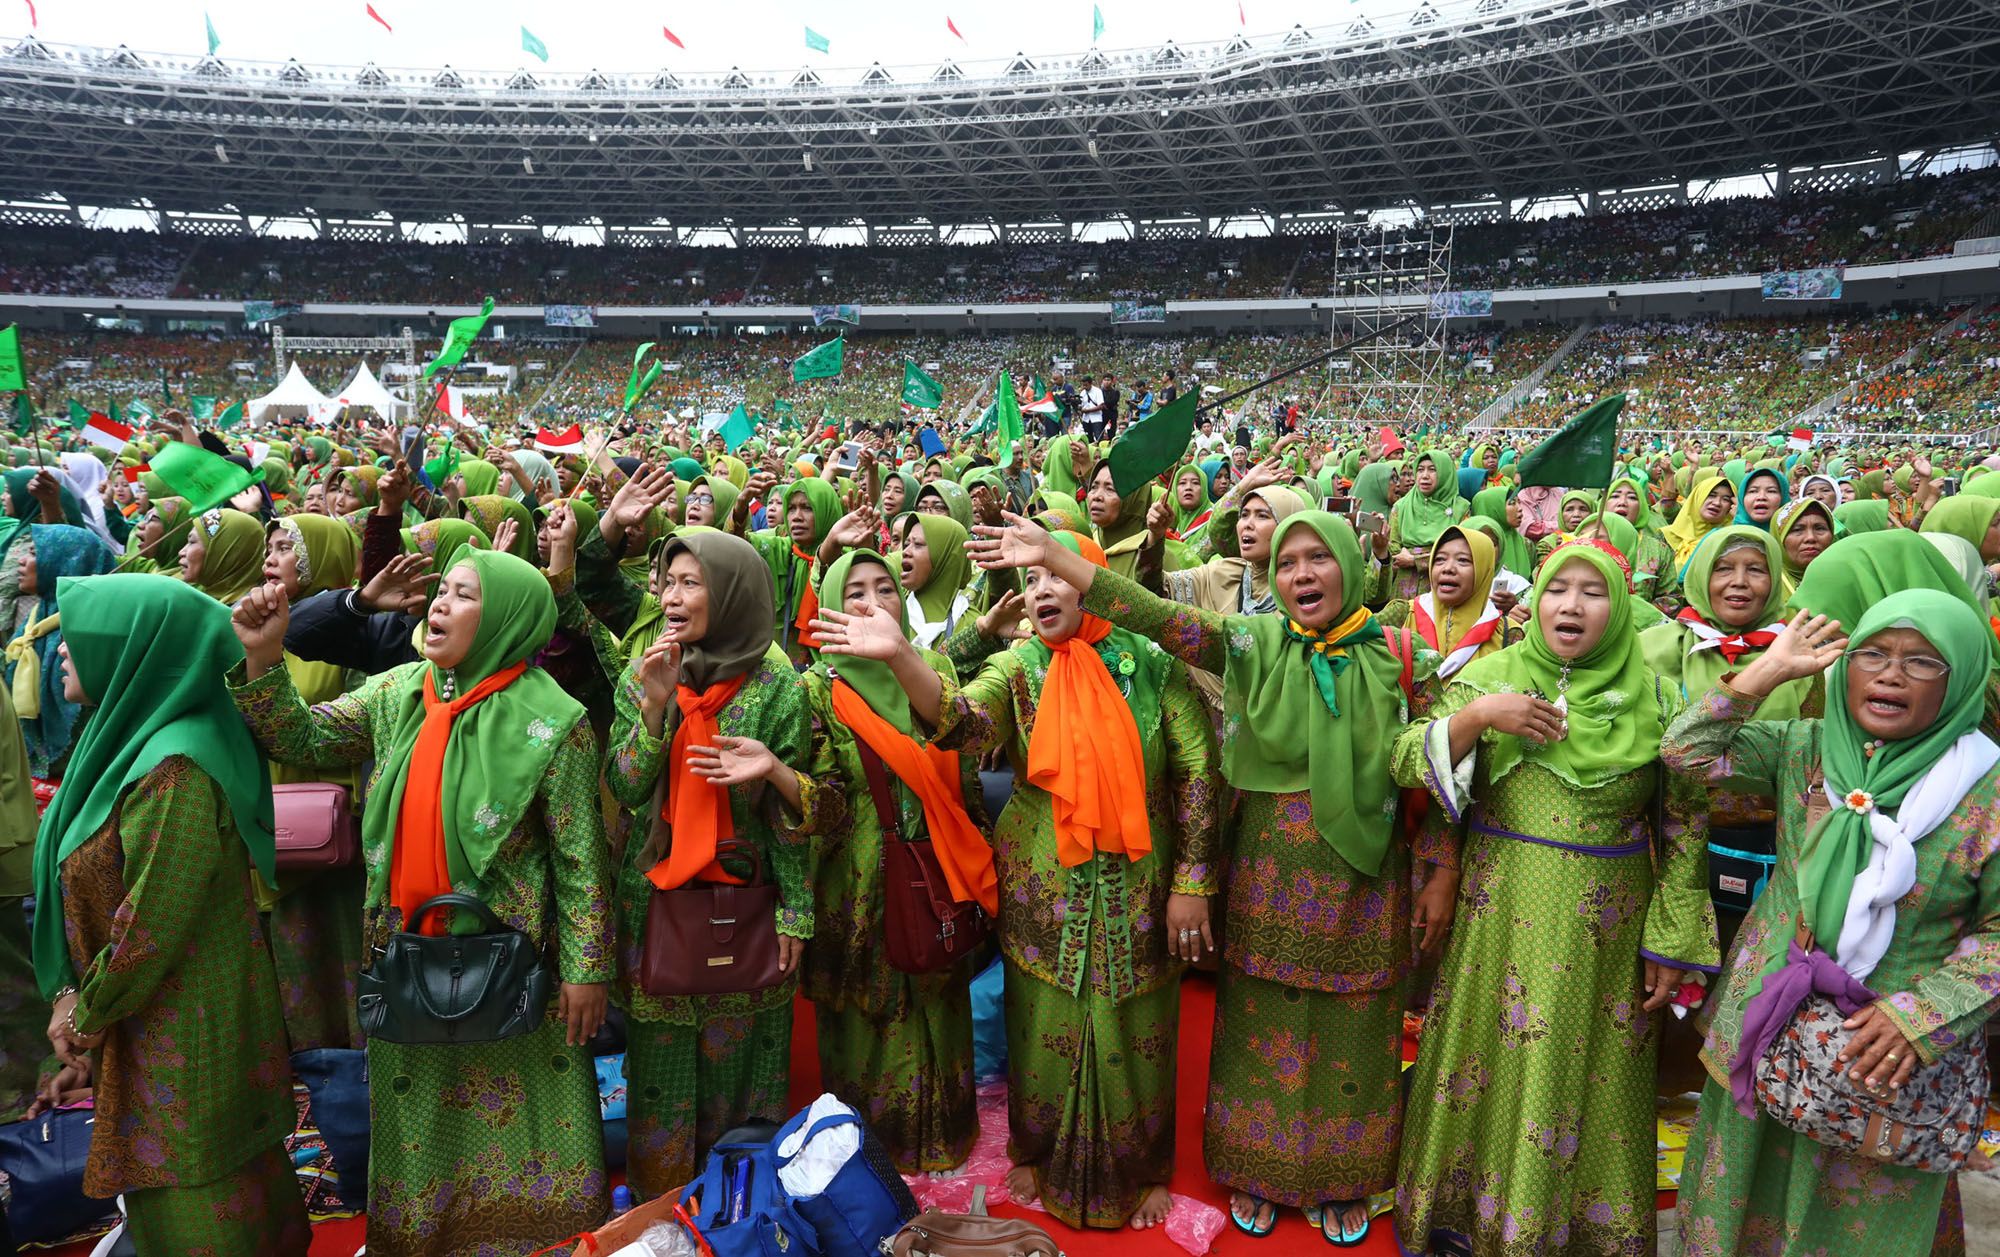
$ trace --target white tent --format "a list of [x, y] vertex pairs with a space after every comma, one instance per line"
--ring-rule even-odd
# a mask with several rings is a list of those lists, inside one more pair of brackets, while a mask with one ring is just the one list
[[385, 421], [393, 422], [408, 411], [410, 404], [397, 398], [385, 389], [363, 359], [340, 388], [334, 391], [332, 401], [339, 407], [372, 409]]
[[326, 412], [330, 400], [305, 378], [296, 360], [290, 366], [287, 377], [271, 392], [246, 404], [246, 416], [252, 424], [261, 423], [274, 416], [316, 418]]

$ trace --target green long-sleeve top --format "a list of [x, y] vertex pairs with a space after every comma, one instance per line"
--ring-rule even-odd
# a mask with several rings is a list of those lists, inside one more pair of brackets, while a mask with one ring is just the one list
[[[812, 850], [815, 839], [845, 819], [844, 796], [799, 768], [812, 765], [811, 727], [804, 685], [787, 656], [774, 643], [716, 719], [722, 736], [757, 739], [797, 774], [802, 808], [794, 815], [766, 785], [730, 789], [730, 812], [736, 843], [756, 849], [767, 877], [779, 886], [778, 932], [805, 941], [814, 937]], [[692, 1026], [710, 1018], [742, 1016], [783, 1006], [793, 998], [795, 978], [757, 993], [664, 998], [646, 994], [638, 984], [648, 908], [654, 888], [642, 865], [656, 800], [668, 804], [660, 785], [679, 711], [671, 704], [660, 738], [650, 734], [640, 709], [641, 689], [635, 663], [624, 670], [615, 694], [615, 713], [604, 765], [604, 779], [613, 796], [630, 814], [627, 840], [617, 870], [618, 997], [627, 1014], [640, 1020]]]
[[[1432, 825], [1419, 831], [1415, 848], [1393, 844], [1374, 878], [1351, 867], [1319, 833], [1314, 822], [1309, 789], [1291, 792], [1234, 791], [1238, 804], [1225, 829], [1229, 865], [1224, 960], [1243, 972], [1293, 987], [1339, 993], [1385, 989], [1404, 978], [1413, 960], [1409, 928], [1412, 857], [1454, 868], [1457, 854], [1446, 829]], [[1230, 653], [1249, 648], [1250, 633], [1235, 631], [1252, 617], [1227, 615], [1158, 598], [1126, 578], [1100, 570], [1084, 600], [1084, 609], [1155, 641], [1186, 666], [1224, 676]], [[1436, 671], [1436, 653], [1421, 650], [1413, 662], [1413, 675], [1421, 680]], [[1224, 738], [1240, 715], [1230, 712], [1225, 694]], [[1384, 729], [1379, 736], [1391, 739], [1400, 729]]]
[[80, 1033], [106, 1035], [96, 1063], [96, 1117], [83, 1184], [86, 1194], [107, 1198], [129, 1190], [209, 1184], [276, 1144], [295, 1125], [287, 1045], [273, 964], [258, 918], [247, 853], [218, 785], [189, 758], [171, 755], [122, 793], [106, 823], [62, 863], [64, 937], [79, 983], [74, 1019]]
[[[581, 984], [609, 982], [613, 976], [611, 870], [599, 806], [596, 740], [584, 715], [567, 730], [538, 787], [536, 799], [498, 849], [485, 871], [452, 887], [482, 900], [506, 926], [526, 932], [545, 955], [553, 954], [561, 982]], [[320, 764], [368, 764], [367, 792], [372, 803], [384, 756], [393, 740], [399, 701], [410, 673], [429, 665], [419, 662], [402, 665], [329, 702], [308, 707], [293, 686], [287, 668], [273, 668], [255, 681], [244, 681], [240, 666], [230, 677], [236, 703], [254, 737], [272, 758]], [[402, 913], [386, 897], [392, 843], [363, 841], [362, 857], [370, 878], [364, 902], [363, 944], [369, 956], [403, 928]]]
[[[1428, 721], [1411, 724], [1395, 742], [1390, 767], [1399, 786], [1426, 789], [1454, 826], [1461, 828], [1464, 867], [1482, 870], [1480, 876], [1466, 875], [1460, 886], [1459, 912], [1479, 911], [1496, 844], [1515, 844], [1552, 853], [1531, 875], [1574, 883], [1577, 902], [1601, 898], [1604, 912], [1644, 912], [1640, 954], [1681, 968], [1716, 973], [1719, 963], [1715, 915], [1705, 881], [1709, 802], [1704, 786], [1649, 762], [1592, 789], [1578, 789], [1538, 763], [1523, 762], [1493, 781], [1486, 751], [1510, 735], [1488, 729], [1457, 764], [1449, 758], [1449, 721], [1480, 694], [1462, 683], [1451, 683], [1430, 711]], [[1664, 724], [1679, 711], [1679, 695], [1661, 684], [1654, 693]], [[1634, 873], [1621, 867], [1628, 857], [1650, 852], [1653, 858]]]
[[999, 930], [1002, 949], [1010, 963], [1071, 994], [1080, 994], [1087, 979], [1093, 990], [1116, 1000], [1148, 992], [1179, 976], [1179, 964], [1167, 950], [1165, 911], [1168, 894], [1211, 896], [1217, 889], [1219, 809], [1214, 735], [1207, 711], [1179, 662], [1167, 661], [1157, 720], [1139, 722], [1153, 847], [1136, 862], [1110, 852], [1065, 869], [1058, 861], [1051, 798], [1026, 780], [1025, 763], [1046, 673], [1018, 648], [993, 656], [942, 710], [934, 745], [972, 755], [1003, 746], [1014, 763], [1017, 785], [996, 825], [994, 837], [1000, 899]]
[[[814, 729], [811, 778], [844, 795], [847, 823], [824, 831], [816, 847], [814, 863], [814, 938], [807, 950], [802, 978], [805, 994], [822, 1007], [859, 1009], [873, 1016], [901, 1016], [906, 1005], [941, 998], [947, 989], [967, 976], [962, 967], [924, 975], [907, 975], [890, 967], [885, 953], [883, 881], [884, 836], [854, 731], [834, 714], [830, 682], [816, 668], [802, 675]], [[928, 837], [922, 802], [893, 772], [886, 773], [902, 835], [913, 842]], [[960, 756], [962, 798], [975, 825], [984, 821], [975, 757]], [[952, 663], [936, 652], [919, 650], [940, 678], [944, 703], [954, 703], [959, 692]]]
[[[2000, 768], [1979, 780], [1942, 824], [1914, 846], [1917, 865], [1915, 886], [1896, 905], [1896, 926], [1888, 949], [1866, 983], [1884, 994], [1876, 1003], [1929, 1064], [1964, 1042], [1980, 1043], [2000, 993], [2000, 876], [1982, 876], [2000, 846]], [[1825, 808], [1820, 719], [1755, 720], [1757, 702], [1722, 682], [1697, 698], [1667, 729], [1662, 756], [1673, 772], [1724, 787], [1777, 796], [1777, 866], [1741, 928], [1711, 1007], [1703, 1058], [1712, 1076], [1725, 1086], [1740, 1036], [1743, 1014], [1755, 977], [1795, 939], [1801, 918], [1796, 869], [1815, 817]]]
[[782, 529], [764, 529], [743, 534], [771, 570], [773, 578], [774, 600], [778, 621], [774, 628], [776, 640], [798, 669], [810, 666], [814, 653], [801, 641], [794, 623], [801, 599], [814, 580], [817, 564], [813, 558], [799, 558], [794, 552], [794, 545], [790, 533]]

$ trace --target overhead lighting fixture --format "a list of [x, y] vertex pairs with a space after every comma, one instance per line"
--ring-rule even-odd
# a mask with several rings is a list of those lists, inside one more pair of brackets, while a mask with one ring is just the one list
[[1093, 159], [1099, 158], [1099, 147], [1094, 129], [1088, 134], [1086, 148], [1089, 156]]
[[125, 125], [131, 126], [136, 125], [137, 121], [136, 117], [132, 112], [128, 111], [123, 114], [123, 121]]
[[588, 142], [596, 145], [599, 141], [599, 136], [597, 132], [593, 130], [588, 133]]
[[223, 164], [228, 164], [229, 159], [223, 142], [218, 139], [214, 145], [214, 152], [218, 161]]
[[802, 157], [803, 167], [805, 171], [810, 172], [814, 170], [814, 161], [811, 145], [806, 145], [802, 151]]
[[521, 160], [524, 172], [530, 175], [534, 175], [534, 168], [531, 155], [523, 152]]
[[877, 125], [871, 124], [868, 129], [868, 133], [871, 138], [879, 136], [879, 128]]

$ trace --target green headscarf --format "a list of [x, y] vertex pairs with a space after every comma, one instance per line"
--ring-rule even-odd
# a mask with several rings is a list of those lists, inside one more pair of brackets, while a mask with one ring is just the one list
[[[542, 669], [531, 666], [510, 684], [456, 715], [445, 752], [440, 801], [448, 869], [454, 887], [477, 881], [533, 803], [548, 766], [585, 709]], [[368, 850], [393, 851], [412, 753], [425, 718], [425, 684], [428, 677], [441, 696], [449, 679], [461, 696], [493, 674], [532, 658], [548, 643], [556, 627], [557, 609], [547, 579], [532, 565], [512, 555], [486, 550], [461, 549], [449, 570], [468, 566], [480, 581], [480, 621], [466, 658], [450, 673], [425, 660], [392, 671], [391, 728], [379, 759], [380, 776], [369, 794], [361, 825]], [[390, 860], [370, 869], [369, 903], [387, 902]]]
[[[886, 470], [882, 473], [881, 484], [884, 490], [890, 481], [894, 480], [900, 483], [903, 493], [902, 504], [896, 514], [913, 511], [918, 497], [921, 491], [921, 487], [915, 478], [904, 472], [895, 470]], [[877, 506], [881, 507], [881, 495], [878, 491]]]
[[1467, 514], [1466, 504], [1459, 494], [1455, 475], [1446, 456], [1426, 450], [1412, 464], [1413, 469], [1422, 461], [1430, 461], [1437, 472], [1437, 485], [1431, 493], [1426, 494], [1413, 486], [1395, 505], [1398, 543], [1407, 548], [1427, 550], [1444, 530]]
[[62, 523], [74, 526], [87, 526], [81, 506], [60, 467], [45, 468], [30, 466], [8, 471], [4, 477], [6, 514], [16, 519], [41, 523], [41, 502], [30, 493], [28, 486], [39, 472], [46, 471], [58, 482]]
[[1499, 556], [1501, 568], [1524, 579], [1530, 578], [1535, 571], [1534, 546], [1519, 529], [1507, 527], [1505, 508], [1515, 493], [1505, 485], [1488, 487], [1475, 495], [1471, 504], [1472, 513], [1490, 518], [1500, 531]]
[[935, 515], [911, 514], [906, 517], [898, 542], [907, 537], [908, 528], [915, 526], [922, 531], [930, 553], [931, 575], [923, 586], [913, 591], [926, 619], [934, 623], [947, 616], [956, 597], [973, 580], [974, 568], [966, 549], [968, 533], [955, 519]]
[[1390, 481], [1394, 472], [1394, 464], [1378, 460], [1360, 468], [1353, 477], [1352, 495], [1359, 510], [1386, 515], [1393, 507], [1388, 495]]
[[187, 499], [175, 496], [150, 500], [146, 515], [159, 517], [165, 529], [149, 554], [142, 554], [136, 540], [136, 523], [125, 555], [113, 571], [121, 573], [140, 573], [165, 572], [171, 576], [176, 570], [177, 557], [193, 524], [194, 516]]
[[436, 580], [455, 565], [462, 549], [487, 550], [490, 545], [488, 537], [475, 525], [462, 519], [443, 518], [427, 521], [401, 532], [405, 552], [428, 555], [432, 561], [431, 585], [434, 590]]
[[1040, 487], [1042, 491], [1074, 497], [1079, 488], [1073, 469], [1071, 450], [1075, 438], [1066, 434], [1051, 440], [1045, 448]]
[[[740, 490], [725, 477], [715, 477], [704, 474], [696, 477], [690, 482], [688, 496], [697, 488], [707, 488], [714, 501], [713, 527], [721, 529], [726, 528], [731, 515], [740, 496]], [[682, 513], [685, 520], [685, 506]]]
[[969, 533], [973, 524], [972, 509], [969, 495], [965, 489], [954, 481], [938, 480], [921, 488], [917, 499], [910, 503], [912, 510], [925, 493], [935, 493], [944, 503], [949, 517], [957, 522]]
[[1858, 498], [1841, 505], [1834, 512], [1835, 521], [1844, 534], [1853, 535], [1873, 533], [1891, 530], [1890, 505], [1886, 500]]
[[[1187, 463], [1176, 469], [1167, 484], [1175, 517], [1174, 532], [1185, 534], [1194, 520], [1211, 507], [1211, 501], [1207, 486], [1207, 478], [1196, 463]], [[1200, 485], [1199, 500], [1193, 508], [1184, 507], [1181, 502], [1179, 486], [1183, 478], [1191, 473]]]
[[[1759, 630], [1782, 618], [1784, 600], [1782, 550], [1774, 537], [1755, 524], [1732, 524], [1715, 530], [1704, 539], [1687, 566], [1684, 597], [1707, 625], [1726, 634]], [[1732, 663], [1717, 649], [1696, 649], [1703, 639], [1693, 628], [1677, 621], [1648, 628], [1640, 637], [1648, 665], [1661, 677], [1677, 682], [1685, 698], [1697, 698], [1715, 685], [1725, 673], [1739, 669], [1762, 653], [1762, 648], [1750, 649]], [[1772, 578], [1771, 592], [1748, 624], [1734, 629], [1722, 623], [1714, 610], [1710, 586], [1716, 564], [1728, 553], [1747, 546], [1762, 551]], [[1757, 718], [1763, 721], [1797, 718], [1811, 687], [1806, 679], [1782, 683], [1758, 707]]]
[[[1225, 720], [1223, 775], [1237, 789], [1275, 793], [1309, 790], [1314, 823], [1321, 837], [1349, 864], [1366, 876], [1378, 875], [1392, 838], [1398, 792], [1390, 775], [1390, 751], [1399, 727], [1407, 721], [1407, 705], [1400, 683], [1402, 665], [1385, 643], [1382, 628], [1371, 616], [1337, 641], [1316, 641], [1296, 630], [1283, 603], [1275, 613], [1228, 618], [1230, 647], [1224, 674]], [[1345, 625], [1362, 606], [1367, 581], [1359, 541], [1347, 521], [1323, 511], [1303, 510], [1280, 520], [1272, 536], [1269, 574], [1274, 580], [1278, 554], [1289, 532], [1308, 528], [1327, 545], [1341, 571], [1341, 601], [1329, 627]]]
[[1630, 565], [1636, 566], [1639, 535], [1637, 530], [1631, 522], [1615, 512], [1604, 510], [1598, 510], [1587, 516], [1580, 527], [1580, 531], [1587, 532], [1596, 526], [1601, 528], [1608, 542], [1617, 549]]
[[[1788, 610], [1827, 616], [1839, 622], [1856, 642], [1849, 625], [1858, 625], [1869, 609], [1908, 589], [1928, 589], [1947, 594], [1978, 611], [1974, 596], [1951, 562], [1914, 530], [1894, 529], [1840, 538], [1812, 562], [1791, 599]], [[2000, 662], [2000, 638], [1990, 633], [1995, 660]]]
[[292, 536], [299, 563], [300, 597], [347, 587], [354, 582], [359, 556], [359, 547], [351, 530], [336, 520], [317, 515], [299, 515], [273, 521], [268, 528], [269, 532], [284, 531]]
[[493, 494], [468, 497], [459, 502], [462, 517], [478, 526], [489, 541], [497, 536], [500, 523], [511, 518], [516, 525], [516, 535], [509, 553], [533, 565], [537, 558], [535, 519], [527, 507], [513, 498]]
[[[908, 695], [886, 661], [843, 655], [838, 657], [837, 668], [823, 655], [813, 669], [828, 678], [835, 672], [866, 701], [871, 709], [905, 735], [913, 734], [914, 728]], [[907, 638], [910, 632], [904, 609], [905, 594], [897, 571], [882, 555], [870, 549], [849, 550], [826, 569], [818, 593], [820, 607], [845, 610], [844, 590], [853, 567], [859, 563], [879, 565], [895, 584], [897, 625]]]
[[159, 575], [110, 575], [62, 580], [58, 587], [70, 660], [80, 683], [97, 704], [72, 747], [65, 781], [42, 819], [36, 843], [34, 960], [37, 983], [45, 999], [77, 981], [65, 939], [60, 865], [106, 823], [122, 793], [170, 756], [187, 756], [219, 786], [252, 862], [265, 881], [274, 883], [274, 821], [268, 768], [227, 690], [223, 675], [243, 657], [227, 608], [176, 579]]
[[1772, 520], [1771, 533], [1778, 544], [1783, 561], [1784, 585], [1787, 601], [1806, 571], [1805, 567], [1793, 563], [1785, 547], [1790, 531], [1804, 515], [1816, 511], [1825, 522], [1830, 531], [1837, 531], [1834, 515], [1817, 499], [1802, 495], [1786, 504]]
[[[1554, 654], [1539, 626], [1532, 623], [1521, 642], [1468, 664], [1455, 679], [1480, 693], [1534, 693], [1554, 703], [1560, 695], [1566, 699], [1568, 732], [1564, 739], [1539, 747], [1508, 736], [1488, 743], [1489, 780], [1497, 780], [1524, 762], [1539, 764], [1576, 789], [1595, 789], [1658, 758], [1664, 728], [1654, 696], [1654, 680], [1632, 627], [1633, 608], [1625, 577], [1612, 555], [1586, 542], [1560, 546], [1543, 566], [1528, 600], [1537, 609], [1551, 581], [1563, 570], [1578, 563], [1586, 564], [1605, 579], [1612, 603], [1611, 615], [1601, 638], [1579, 659], [1567, 662]], [[1567, 668], [1567, 688], [1560, 682]]]
[[1923, 532], [1944, 532], [1961, 537], [1983, 552], [1983, 544], [1987, 533], [2000, 513], [2000, 498], [1956, 495], [1938, 502], [1927, 514], [1921, 526]]
[[201, 515], [194, 525], [201, 531], [206, 553], [192, 585], [227, 606], [232, 606], [261, 583], [265, 549], [264, 525], [255, 517], [229, 508], [215, 508]]
[[463, 496], [473, 497], [497, 494], [500, 481], [500, 473], [497, 466], [482, 458], [462, 459], [458, 465], [458, 472], [462, 478], [464, 487]]

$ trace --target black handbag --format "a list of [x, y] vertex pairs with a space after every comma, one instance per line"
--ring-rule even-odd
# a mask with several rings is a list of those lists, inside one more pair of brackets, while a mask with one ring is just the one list
[[532, 1032], [542, 1025], [555, 982], [532, 940], [524, 932], [504, 927], [485, 904], [471, 895], [448, 893], [424, 901], [406, 924], [414, 931], [434, 909], [450, 908], [474, 915], [487, 929], [483, 934], [429, 936], [410, 932], [395, 933], [357, 980], [359, 1019], [366, 1036], [403, 1044], [489, 1043]]

